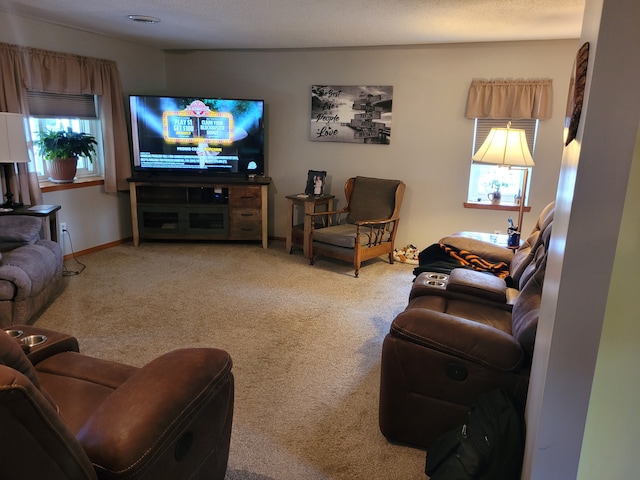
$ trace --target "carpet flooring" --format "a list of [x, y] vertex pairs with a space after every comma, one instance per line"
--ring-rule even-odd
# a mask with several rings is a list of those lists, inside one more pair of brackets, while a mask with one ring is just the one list
[[[236, 390], [235, 406], [227, 480], [343, 479], [348, 480], [424, 479], [425, 451], [391, 443], [382, 436], [377, 425], [381, 344], [394, 317], [406, 306], [415, 266], [399, 263], [390, 266], [384, 257], [366, 262], [357, 279], [347, 263], [320, 258], [311, 267], [298, 250], [285, 255], [283, 242], [272, 241], [266, 250], [254, 244], [142, 242], [139, 247], [125, 244], [77, 258], [87, 266], [81, 274], [64, 278], [63, 291], [37, 320], [35, 324], [77, 336], [84, 354], [141, 366], [163, 353], [179, 347], [210, 346], [227, 350], [233, 359]], [[73, 260], [65, 262], [71, 271], [78, 267]]]

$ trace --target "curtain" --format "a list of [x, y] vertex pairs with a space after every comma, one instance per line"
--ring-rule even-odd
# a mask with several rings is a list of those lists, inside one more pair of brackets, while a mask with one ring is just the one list
[[[26, 98], [26, 92], [23, 81], [24, 75], [24, 64], [21, 51], [11, 45], [0, 43], [0, 111], [14, 113], [28, 114], [28, 108]], [[29, 163], [19, 163], [12, 166], [8, 169], [0, 168], [0, 189], [3, 196], [6, 192], [4, 191], [7, 179], [9, 183], [11, 192], [15, 195], [13, 200], [27, 204], [42, 204], [42, 194], [40, 189], [36, 172], [29, 172]], [[9, 176], [8, 180], [5, 175]]]
[[128, 189], [127, 180], [131, 173], [129, 144], [126, 123], [126, 117], [121, 82], [116, 63], [110, 60], [100, 59], [0, 43], [0, 65], [2, 69], [2, 78], [0, 86], [0, 110], [28, 114], [28, 106], [26, 102], [26, 90], [65, 94], [88, 94], [97, 95], [99, 100], [99, 113], [102, 125], [105, 179], [105, 192], [111, 193]]
[[551, 118], [553, 93], [551, 79], [527, 80], [487, 80], [473, 79], [469, 91], [465, 117], [471, 119], [475, 118], [526, 119], [534, 119], [545, 120]]

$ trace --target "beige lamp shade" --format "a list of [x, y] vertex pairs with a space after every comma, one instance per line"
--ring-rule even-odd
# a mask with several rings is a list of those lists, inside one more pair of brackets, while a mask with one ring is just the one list
[[527, 144], [525, 130], [521, 129], [510, 129], [510, 122], [507, 128], [492, 128], [486, 139], [472, 158], [474, 162], [504, 166], [531, 167], [535, 165]]
[[520, 236], [522, 227], [528, 175], [528, 167], [532, 167], [535, 165], [527, 144], [525, 130], [521, 129], [510, 129], [511, 122], [509, 122], [506, 128], [492, 128], [487, 138], [472, 158], [474, 162], [489, 164], [508, 167], [520, 167], [524, 170], [521, 191], [522, 197], [519, 206], [519, 211], [517, 229], [517, 240], [516, 245], [519, 245]]
[[25, 163], [29, 162], [29, 158], [25, 134], [23, 115], [15, 113], [0, 112], [0, 163]]

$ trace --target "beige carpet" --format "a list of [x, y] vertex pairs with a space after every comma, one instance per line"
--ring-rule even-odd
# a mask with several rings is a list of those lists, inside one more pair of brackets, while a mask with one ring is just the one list
[[[254, 244], [143, 243], [138, 247], [124, 245], [80, 257], [86, 268], [80, 275], [65, 278], [65, 289], [35, 324], [77, 335], [83, 353], [140, 366], [166, 351], [184, 346], [213, 346], [227, 350], [233, 358], [236, 383], [235, 410], [227, 479], [231, 480], [306, 479], [424, 479], [424, 451], [390, 443], [379, 433], [377, 416], [381, 343], [393, 318], [406, 306], [414, 266], [377, 259], [367, 262], [356, 279], [349, 264], [321, 258], [311, 267], [298, 250], [287, 256], [282, 242], [272, 241], [267, 251]], [[65, 264], [72, 270], [77, 268], [72, 259]]]

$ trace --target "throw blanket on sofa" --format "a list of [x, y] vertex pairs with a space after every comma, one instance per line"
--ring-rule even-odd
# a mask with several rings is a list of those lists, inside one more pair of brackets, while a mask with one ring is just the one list
[[438, 243], [430, 246], [423, 250], [419, 255], [419, 267], [414, 268], [414, 275], [427, 271], [443, 273], [449, 273], [454, 268], [467, 268], [490, 273], [504, 279], [509, 275], [509, 265], [504, 262], [491, 262], [467, 251], [447, 244]]

